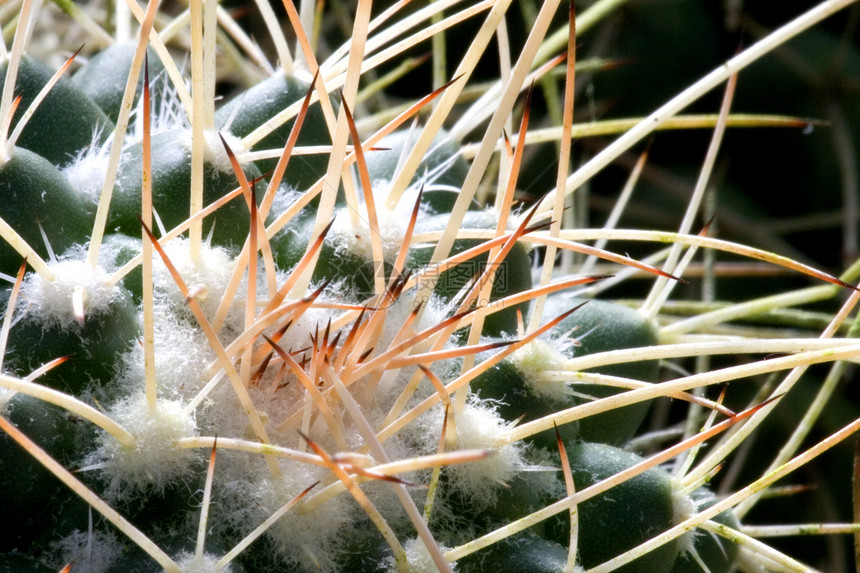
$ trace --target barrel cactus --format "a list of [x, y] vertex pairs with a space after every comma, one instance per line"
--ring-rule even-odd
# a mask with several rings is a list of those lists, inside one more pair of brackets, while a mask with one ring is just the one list
[[[601, 77], [619, 64], [577, 54], [579, 42], [623, 13], [625, 2], [602, 0], [583, 6], [525, 2], [521, 14], [509, 2], [403, 5], [191, 1], [187, 6], [18, 1], [4, 6], [0, 120], [0, 225], [4, 320], [0, 336], [0, 492], [5, 506], [0, 571], [184, 572], [331, 571], [718, 571], [805, 570], [807, 556], [767, 541], [768, 534], [855, 533], [825, 512], [774, 527], [750, 525], [772, 514], [775, 494], [799, 494], [778, 481], [851, 438], [860, 416], [837, 398], [838, 383], [860, 351], [849, 317], [857, 298], [857, 263], [837, 277], [793, 256], [714, 236], [706, 193], [722, 136], [728, 128], [809, 126], [795, 117], [731, 113], [737, 73], [852, 2], [825, 1], [739, 52], [642, 119], [574, 121], [575, 72]], [[658, 129], [708, 128], [714, 133], [697, 184], [679, 221], [623, 228], [616, 225], [647, 159], [643, 153], [605, 226], [587, 225], [579, 199], [604, 170]], [[730, 302], [693, 290], [698, 274], [713, 278], [717, 255], [769, 267], [813, 283]], [[572, 168], [571, 142], [609, 133], [619, 137]], [[711, 115], [679, 115], [685, 107], [725, 83], [725, 97]], [[817, 421], [833, 411], [838, 424], [819, 436]], [[410, 72], [433, 67], [419, 83]]]

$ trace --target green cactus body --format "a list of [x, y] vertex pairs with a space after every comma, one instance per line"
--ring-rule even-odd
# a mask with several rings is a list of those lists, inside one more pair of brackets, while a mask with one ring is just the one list
[[[46, 159], [34, 152], [24, 148], [13, 148], [5, 161], [0, 161], [0, 195], [3, 199], [0, 205], [0, 216], [32, 247], [44, 258], [49, 258], [40, 229], [41, 225], [54, 253], [61, 253], [73, 245], [85, 241], [90, 235], [94, 206], [79, 196], [58, 169]], [[22, 256], [5, 241], [0, 247], [0, 271], [14, 275], [22, 263]]]
[[[703, 486], [740, 445], [772, 431], [780, 408], [737, 411], [736, 379], [752, 384], [809, 366], [843, 365], [857, 358], [856, 329], [842, 328], [825, 311], [840, 290], [832, 287], [765, 295], [751, 304], [661, 299], [665, 274], [622, 255], [590, 252], [658, 277], [645, 305], [655, 316], [613, 302], [552, 293], [539, 317], [528, 298], [578, 281], [575, 255], [602, 241], [633, 241], [671, 273], [711, 267], [703, 249], [776, 265], [842, 286], [860, 277], [856, 265], [840, 280], [783, 256], [689, 231], [687, 220], [704, 209], [692, 198], [680, 233], [578, 225], [595, 203], [579, 199], [595, 175], [657, 128], [750, 125], [761, 119], [733, 115], [674, 117], [701, 95], [803, 27], [795, 23], [778, 42], [757, 42], [730, 65], [721, 66], [646, 120], [604, 121], [597, 112], [585, 130], [569, 111], [577, 80], [616, 67], [610, 60], [584, 61], [567, 42], [583, 43], [600, 55], [588, 34], [611, 40], [616, 2], [591, 2], [566, 26], [562, 4], [523, 2], [523, 22], [505, 2], [384, 7], [359, 2], [356, 7], [322, 2], [280, 3], [190, 2], [187, 13], [150, 3], [143, 19], [103, 2], [55, 0], [42, 13], [38, 1], [0, 7], [0, 26], [15, 50], [62, 59], [70, 47], [52, 48], [39, 17], [47, 15], [99, 38], [83, 48], [90, 58], [72, 79], [59, 82], [16, 140], [7, 137], [53, 71], [24, 55], [15, 89], [2, 90], [0, 109], [12, 110], [16, 94], [24, 96], [15, 114], [0, 118], [0, 217], [0, 272], [14, 276], [26, 251], [46, 259], [23, 278], [0, 337], [0, 501], [0, 573], [70, 570], [97, 573], [311, 573], [545, 573], [596, 568], [668, 531], [715, 500]], [[779, 557], [737, 535], [730, 541], [707, 533], [708, 523], [620, 566], [622, 573], [752, 573]], [[540, 195], [528, 233], [498, 265], [488, 298], [469, 303], [481, 307], [520, 293], [519, 302], [488, 315], [466, 350], [455, 308], [489, 263], [487, 252], [436, 274], [430, 262], [439, 238], [453, 220], [451, 256], [494, 240], [500, 220], [509, 234], [524, 218], [515, 206]], [[731, 527], [777, 480], [858, 431], [857, 420], [813, 446], [781, 449], [771, 472], [750, 455], [734, 489], [750, 497], [711, 520]], [[195, 152], [202, 152], [204, 209], [241, 186], [231, 160], [238, 157], [270, 224], [298, 200], [307, 207], [269, 239], [257, 233], [258, 252], [250, 252], [251, 198], [244, 191], [169, 241], [166, 235], [190, 219]], [[311, 104], [298, 138], [299, 152], [293, 154], [280, 188], [263, 190], [278, 158], [250, 159], [282, 152], [296, 118], [262, 135], [286, 109], [298, 109], [309, 90], [309, 69], [317, 70], [335, 108], [340, 95], [354, 115], [352, 125], [326, 122], [321, 104]], [[151, 75], [165, 78], [164, 91], [128, 75], [139, 23], [152, 23], [172, 58], [150, 58]], [[127, 134], [114, 126], [125, 86], [150, 87], [155, 109], [135, 108]], [[363, 189], [356, 164], [346, 165], [352, 146], [382, 126], [394, 131], [364, 154], [373, 190]], [[412, 124], [439, 131], [427, 152], [397, 190], [398, 170], [419, 137]], [[144, 259], [141, 220], [144, 175], [152, 181], [153, 259]], [[312, 271], [296, 265], [308, 252], [315, 226], [334, 216]], [[677, 461], [677, 475], [657, 465], [629, 479], [617, 476], [646, 459], [633, 451], [655, 451], [662, 463]], [[337, 197], [331, 215], [305, 193], [324, 177]], [[410, 86], [414, 54], [430, 45], [434, 69]], [[559, 249], [559, 265], [536, 270], [531, 244]], [[796, 333], [741, 324], [753, 315], [798, 324]], [[572, 139], [625, 133], [595, 155]], [[652, 401], [672, 398], [665, 417], [653, 414], [654, 433], [640, 428]], [[434, 284], [428, 299], [420, 284], [390, 282], [402, 254], [405, 274]], [[723, 356], [714, 368], [688, 375], [689, 363], [711, 353]], [[173, 86], [191, 45], [189, 87]], [[250, 77], [266, 77], [240, 93], [216, 94]], [[641, 1], [615, 14], [635, 28]], [[593, 79], [594, 112], [611, 83]], [[388, 299], [374, 299], [382, 283], [405, 286]], [[615, 408], [627, 385], [644, 400]], [[457, 208], [468, 175], [476, 198]], [[572, 307], [580, 307], [551, 329], [536, 331]], [[458, 63], [442, 57], [462, 44], [467, 53]], [[833, 338], [802, 331], [818, 320]], [[677, 265], [666, 244], [690, 249]], [[818, 3], [817, 19], [846, 0]], [[143, 168], [144, 143], [152, 144], [151, 173]], [[348, 17], [334, 23], [315, 18], [332, 10]], [[813, 300], [815, 317], [790, 307]], [[677, 368], [659, 368], [662, 355], [678, 361]], [[570, 513], [576, 498], [577, 532], [572, 537]], [[601, 482], [607, 488], [587, 498], [582, 492]], [[462, 41], [472, 18], [481, 31]], [[42, 464], [35, 444], [58, 462]], [[530, 80], [542, 90], [521, 98]], [[742, 440], [721, 440], [728, 427]], [[769, 117], [780, 126], [804, 122]], [[41, 377], [32, 373], [60, 357]], [[816, 430], [817, 411], [803, 421]], [[697, 25], [661, 27], [675, 33]]]
[[[403, 224], [410, 215], [401, 209], [393, 213], [377, 212], [377, 217], [387, 218], [392, 224], [384, 227], [392, 230], [381, 237], [388, 255], [382, 264], [381, 270], [377, 270], [372, 258], [369, 233], [366, 226], [352, 227], [352, 220], [343, 196], [338, 195], [334, 219], [340, 223], [332, 228], [322, 246], [313, 277], [315, 283], [330, 279], [341, 283], [348, 299], [356, 302], [365, 300], [375, 293], [374, 278], [377, 272], [383, 272], [386, 282], [390, 279], [392, 260], [405, 232]], [[313, 207], [305, 209], [271, 239], [271, 243], [276, 262], [282, 269], [291, 269], [301, 258], [307, 249], [316, 221]], [[374, 186], [373, 190], [378, 210], [382, 207], [386, 185], [394, 174], [406, 136], [405, 132], [396, 132], [383, 140], [379, 146], [391, 145], [391, 149], [372, 152], [366, 155], [368, 171]], [[434, 174], [433, 178], [448, 181], [463, 179], [467, 166], [463, 159], [454, 155], [455, 151], [449, 141], [443, 141], [437, 151], [423, 161], [420, 170], [439, 168], [443, 170]], [[422, 187], [419, 221], [431, 216], [450, 213], [459, 192], [446, 183], [428, 187]], [[273, 222], [280, 213], [272, 211], [267, 222]], [[366, 215], [360, 214], [360, 224], [365, 221]], [[474, 200], [470, 208], [479, 209]], [[407, 206], [408, 201], [401, 200], [402, 205]]]
[[[367, 242], [355, 233], [351, 235], [333, 230], [328, 234], [321, 247], [314, 271], [312, 280], [317, 283], [331, 279], [339, 291], [344, 293], [345, 299], [354, 302], [361, 302], [373, 296], [375, 270], [372, 258], [368, 256], [367, 247], [361, 250], [353, 248], [356, 242]], [[270, 241], [276, 262], [280, 268], [287, 269], [293, 268], [306, 253], [315, 223], [313, 213], [306, 212], [301, 214]], [[335, 217], [345, 221], [350, 218], [344, 207], [336, 210]], [[382, 264], [386, 279], [390, 276], [390, 265]]]
[[[92, 144], [104, 142], [114, 127], [113, 123], [95, 102], [67, 78], [61, 78], [41, 103], [33, 116], [29, 119], [16, 144], [39, 154], [58, 166], [64, 166], [73, 161], [80, 152]], [[22, 96], [12, 127], [14, 128], [23, 113], [54, 74], [53, 70], [28, 55], [21, 59], [16, 82], [16, 92]], [[0, 64], [0, 87], [4, 86], [8, 61]]]
[[[543, 417], [572, 406], [577, 402], [570, 393], [558, 388], [541, 390], [541, 383], [533, 381], [516, 359], [506, 359], [493, 366], [470, 383], [470, 388], [482, 398], [496, 401], [499, 414], [508, 421], [512, 422], [516, 421], [527, 422]], [[546, 448], [552, 451], [556, 449], [556, 432], [550, 429], [528, 438], [529, 442]], [[578, 422], [561, 425], [558, 430], [565, 439], [572, 440], [579, 437]]]
[[[308, 91], [309, 83], [279, 72], [235, 96], [215, 112], [215, 124], [219, 129], [238, 137], [246, 136], [264, 124], [282, 110], [297, 102], [301, 102]], [[328, 157], [324, 153], [292, 156], [283, 181], [296, 189], [306, 190], [325, 173]], [[331, 145], [324, 117], [318, 105], [309, 108], [308, 114], [303, 123], [298, 145]], [[282, 125], [254, 145], [255, 149], [282, 149], [287, 142], [294, 119]], [[260, 160], [255, 163], [262, 174], [274, 171], [278, 158]]]
[[[183, 130], [161, 132], [152, 136], [152, 180], [153, 208], [167, 231], [185, 221], [188, 217], [191, 198], [190, 177], [191, 173], [191, 157], [190, 134]], [[139, 142], [124, 151], [117, 177], [108, 226], [130, 236], [138, 236], [141, 232], [139, 216], [141, 210], [142, 160], [142, 148]], [[240, 248], [248, 234], [250, 216], [245, 197], [238, 196], [204, 221], [204, 234], [212, 229], [212, 244]], [[239, 187], [237, 179], [233, 171], [206, 161], [204, 167], [204, 206]], [[259, 171], [251, 164], [246, 169], [246, 177], [250, 180], [259, 176]], [[218, 154], [222, 150], [212, 150]]]
[[[121, 233], [113, 233], [105, 235], [102, 245], [102, 253], [111, 253], [114, 257], [106, 266], [113, 268], [119, 268], [126, 264], [142, 252], [142, 241], [140, 237], [129, 236]], [[138, 265], [124, 277], [121, 284], [132, 296], [136, 306], [141, 303], [142, 293], [142, 268]]]
[[[557, 325], [554, 331], [555, 344], [565, 348], [564, 353], [570, 358], [606, 351], [652, 346], [659, 343], [654, 325], [635, 310], [625, 306], [607, 301], [590, 300]], [[584, 440], [622, 446], [632, 437], [647, 414], [649, 403], [643, 402], [602, 413], [579, 420], [579, 436]], [[621, 376], [647, 382], [657, 382], [659, 365], [657, 361], [630, 362], [594, 368], [595, 372], [610, 375]], [[562, 296], [550, 296], [544, 308], [544, 315], [549, 320], [585, 301]], [[578, 393], [598, 398], [609, 396], [623, 391], [616, 388], [592, 384], [574, 384], [571, 388]], [[573, 403], [581, 403], [583, 398], [574, 398]]]
[[[413, 184], [424, 181], [426, 176], [425, 193], [432, 193], [435, 188], [442, 186], [457, 189], [462, 187], [469, 169], [469, 164], [460, 155], [460, 146], [443, 130], [436, 134], [430, 146], [430, 150], [419, 163], [411, 182]], [[402, 129], [386, 136], [375, 146], [383, 149], [372, 151], [366, 155], [368, 173], [371, 180], [392, 180], [397, 174], [397, 169], [401, 159], [405, 158], [418, 136], [418, 132]], [[440, 195], [438, 205], [433, 206], [438, 213], [450, 213], [453, 203], [449, 204], [443, 200], [444, 195]]]
[[[111, 45], [96, 54], [71, 77], [72, 82], [83, 92], [91, 98], [113, 122], [117, 121], [129, 73], [136, 48], [136, 43], [125, 42]], [[157, 78], [164, 70], [161, 61], [157, 58], [154, 51], [148, 51], [149, 75], [150, 79]], [[143, 87], [143, 75], [142, 72], [135, 94], [141, 94]]]
[[[82, 317], [73, 317], [74, 276], [87, 271], [73, 268], [70, 280], [63, 276], [64, 267], [83, 267], [86, 263], [62, 262], [54, 267], [62, 275], [51, 283], [33, 275], [24, 286], [18, 309], [19, 319], [12, 329], [13, 336], [9, 349], [8, 367], [21, 375], [26, 375], [42, 365], [57, 358], [67, 357], [66, 361], [49, 371], [39, 379], [39, 383], [76, 395], [95, 385], [108, 395], [117, 391], [110, 384], [115, 380], [122, 356], [136, 340], [140, 332], [137, 310], [129, 293], [120, 287], [107, 288], [107, 293], [97, 294], [84, 288], [81, 294], [85, 311]], [[86, 307], [89, 296], [99, 296], [98, 303]], [[37, 298], [35, 303], [27, 301], [28, 296]], [[51, 304], [44, 304], [43, 300], [50, 300]]]
[[[531, 262], [528, 250], [518, 242], [497, 268], [489, 300], [482, 303], [494, 301], [509, 295], [525, 291], [532, 287]], [[471, 284], [477, 275], [487, 269], [488, 254], [482, 254], [441, 273], [438, 277], [433, 277], [436, 281], [435, 293], [444, 300], [449, 301], [455, 298], [467, 284]], [[521, 312], [524, 318], [528, 316], [528, 303], [502, 309], [486, 317], [482, 334], [489, 337], [497, 337], [506, 334], [515, 334], [517, 326], [517, 308]], [[461, 225], [464, 228], [487, 229], [489, 239], [497, 221], [496, 215], [491, 211], [470, 212], [466, 213]], [[414, 269], [420, 269], [429, 264], [435, 245], [431, 244], [418, 244], [410, 249], [408, 265]], [[444, 230], [449, 218], [447, 215], [437, 215], [421, 220], [416, 226], [416, 233]], [[483, 243], [482, 239], [456, 239], [449, 254], [456, 254]]]
[[[0, 555], [16, 550], [26, 555], [31, 543], [41, 538], [45, 531], [52, 531], [57, 515], [62, 513], [61, 508], [68, 503], [75, 505], [79, 511], [87, 506], [61, 482], [8, 436], [4, 433], [0, 438], [0, 493], [3, 497], [5, 518], [0, 523]], [[94, 443], [95, 433], [91, 425], [62, 408], [28, 395], [19, 393], [0, 406], [0, 413], [39, 444], [46, 452], [64, 465], [73, 464]], [[31, 571], [23, 567], [17, 571]]]
[[481, 552], [472, 555], [457, 562], [457, 572], [462, 573], [478, 573], [491, 571], [501, 573], [517, 573], [525, 571], [537, 573], [556, 573], [563, 570], [566, 564], [568, 553], [566, 548], [561, 545], [542, 538], [529, 529], [522, 533], [504, 540]]
[[[431, 145], [430, 151], [420, 162], [409, 185], [422, 188], [421, 201], [427, 215], [451, 213], [469, 169], [469, 163], [461, 156], [459, 144], [451, 139], [445, 130], [438, 132]], [[382, 148], [365, 155], [369, 177], [375, 185], [383, 187], [396, 177], [401, 161], [405, 158], [419, 134], [408, 130], [400, 130], [392, 133], [381, 140], [375, 147]], [[471, 211], [480, 211], [482, 206], [473, 198], [468, 207]]]
[[[652, 468], [578, 505], [578, 562], [585, 568], [593, 567], [621, 554], [673, 526], [676, 522], [675, 507], [671, 477], [661, 468]], [[586, 442], [568, 444], [567, 451], [575, 485], [579, 491], [630, 467], [643, 460], [639, 456], [610, 445]], [[679, 552], [677, 541], [672, 541], [619, 569], [625, 573], [654, 573], [671, 571]], [[565, 544], [569, 535], [569, 521], [565, 518], [558, 518], [548, 527], [547, 538]]]

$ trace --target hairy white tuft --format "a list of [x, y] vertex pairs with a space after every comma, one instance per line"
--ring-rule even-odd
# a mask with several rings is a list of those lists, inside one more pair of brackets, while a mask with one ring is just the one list
[[568, 383], [563, 381], [546, 381], [540, 379], [540, 373], [548, 371], [561, 370], [565, 357], [547, 343], [539, 339], [535, 339], [528, 344], [521, 346], [510, 356], [510, 360], [523, 375], [532, 393], [537, 396], [555, 401], [565, 401], [571, 393]]
[[77, 290], [83, 298], [84, 306], [87, 311], [96, 314], [108, 311], [111, 305], [123, 295], [121, 289], [107, 284], [108, 274], [100, 266], [93, 266], [81, 260], [68, 259], [51, 264], [50, 268], [54, 274], [54, 280], [48, 282], [36, 273], [29, 274], [22, 285], [21, 298], [29, 303], [27, 312], [36, 317], [46, 326], [72, 327], [78, 320], [74, 310], [73, 298]]
[[[412, 538], [403, 543], [409, 565], [409, 571], [412, 573], [435, 573], [439, 570], [421, 538]], [[398, 571], [397, 566], [393, 557], [389, 557], [384, 564], [386, 566], [389, 573], [394, 573]], [[440, 545], [440, 549], [444, 552], [449, 548]], [[451, 564], [452, 571], [456, 571], [456, 564]]]
[[177, 440], [197, 434], [195, 421], [184, 413], [184, 405], [178, 401], [158, 400], [154, 408], [150, 406], [143, 393], [137, 393], [120, 401], [111, 408], [110, 414], [113, 419], [129, 431], [135, 438], [135, 445], [126, 447], [110, 436], [103, 436], [98, 449], [86, 459], [91, 464], [102, 464], [104, 477], [108, 480], [106, 495], [118, 499], [133, 495], [138, 491], [148, 491], [161, 492], [175, 481], [193, 474], [197, 470], [194, 466], [199, 456], [193, 451], [176, 447]]
[[305, 192], [295, 189], [286, 183], [281, 183], [274, 195], [270, 209], [270, 213], [279, 215], [285, 212], [289, 207], [303, 196]]
[[41, 557], [41, 561], [45, 566], [58, 571], [68, 563], [74, 563], [73, 569], [95, 573], [108, 572], [120, 558], [123, 551], [123, 543], [114, 533], [95, 530], [88, 532], [75, 530], [67, 536], [54, 542]]
[[514, 477], [519, 469], [526, 464], [520, 444], [509, 444], [499, 447], [501, 437], [511, 428], [512, 424], [504, 420], [492, 407], [473, 401], [468, 403], [455, 417], [458, 449], [483, 449], [491, 451], [491, 455], [485, 459], [464, 464], [453, 465], [446, 469], [451, 478], [451, 486], [454, 491], [468, 495], [477, 505], [486, 505], [494, 503], [499, 488]]
[[[393, 210], [386, 209], [387, 191], [381, 194], [378, 189], [374, 189], [378, 234], [382, 246], [384, 262], [393, 263], [403, 244], [413, 208], [418, 196], [417, 189], [410, 187]], [[335, 248], [349, 251], [369, 262], [373, 261], [371, 234], [368, 215], [363, 201], [358, 216], [352, 218], [345, 208], [338, 210], [328, 238], [335, 242]]]
[[61, 169], [68, 181], [80, 197], [94, 205], [98, 203], [107, 172], [108, 158], [113, 140], [113, 133], [109, 136], [105, 142], [101, 144], [101, 130], [95, 130], [91, 144], [80, 150], [74, 160], [69, 163]]
[[[187, 286], [196, 293], [195, 299], [209, 319], [213, 317], [227, 288], [235, 266], [235, 262], [228, 250], [218, 246], [202, 245], [199, 254], [196, 258], [192, 258], [187, 239], [175, 239], [165, 246], [165, 252]], [[156, 304], [164, 306], [166, 312], [174, 313], [178, 316], [186, 316], [194, 325], [197, 321], [192, 318], [185, 299], [166, 267], [159, 259], [153, 268], [153, 277], [154, 289], [157, 297]], [[232, 311], [228, 319], [235, 319], [243, 313], [245, 281], [243, 282], [232, 303]]]
[[216, 566], [221, 557], [205, 554], [200, 556], [190, 553], [184, 552], [175, 560], [180, 569], [184, 573], [210, 573], [214, 571], [220, 571], [226, 573], [231, 573], [233, 570], [231, 564], [216, 570]]
[[[230, 530], [251, 531], [311, 485], [325, 478], [328, 472], [320, 467], [286, 461], [282, 466], [283, 473], [280, 478], [268, 477], [264, 462], [259, 458], [250, 460], [241, 454], [218, 466], [222, 485], [218, 493], [219, 505], [219, 523], [216, 527], [226, 527], [228, 536]], [[345, 532], [362, 517], [357, 505], [348, 494], [340, 494], [307, 512], [303, 507], [303, 502], [292, 508], [265, 533], [271, 549], [276, 552], [274, 561], [289, 564], [289, 570], [307, 570], [336, 571], [337, 559], [351, 539]], [[308, 497], [318, 492], [322, 486], [318, 484]], [[272, 556], [266, 556], [265, 561], [272, 562]]]
[[[155, 345], [155, 369], [159, 398], [184, 401], [189, 400], [197, 393], [206, 382], [202, 375], [205, 369], [215, 358], [214, 352], [209, 345], [205, 334], [197, 327], [177, 317], [163, 308], [157, 308], [154, 321]], [[136, 344], [122, 357], [123, 370], [118, 383], [131, 391], [143, 387], [145, 379], [145, 359], [142, 345]]]
[[[673, 522], [680, 523], [698, 513], [699, 509], [712, 504], [716, 497], [711, 493], [704, 489], [700, 490], [695, 497], [681, 493], [677, 488], [673, 487]], [[704, 533], [697, 529], [693, 529], [686, 532], [678, 539], [679, 556], [690, 555], [695, 558], [699, 557], [695, 548], [695, 538]]]

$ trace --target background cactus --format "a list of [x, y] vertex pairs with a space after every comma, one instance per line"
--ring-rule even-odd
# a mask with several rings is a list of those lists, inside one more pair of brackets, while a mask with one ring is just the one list
[[[686, 1], [654, 13], [650, 4], [602, 0], [567, 10], [559, 2], [409, 5], [190, 2], [190, 6], [21, 1], [3, 4], [3, 90], [0, 105], [0, 204], [5, 320], [0, 336], [0, 493], [7, 511], [0, 536], [0, 571], [567, 571], [846, 570], [855, 517], [836, 501], [852, 496], [850, 446], [860, 415], [844, 387], [860, 349], [852, 324], [857, 282], [856, 213], [849, 117], [857, 103], [829, 96], [824, 107], [843, 174], [843, 261], [754, 229], [732, 236], [732, 201], [750, 198], [779, 215], [775, 202], [713, 175], [724, 134], [752, 126], [812, 128], [809, 109], [766, 110], [795, 116], [733, 115], [747, 76], [774, 49], [801, 46], [789, 63], [837, 49], [831, 38], [847, 29], [838, 78], [851, 78], [857, 47], [844, 20], [819, 21], [853, 3], [824, 1], [771, 32], [749, 20], [746, 27], [764, 40], [694, 71], [673, 66], [665, 82], [659, 65], [637, 80], [642, 67], [608, 58], [646, 57], [665, 37], [628, 52], [627, 42], [658, 22], [669, 38], [700, 29], [706, 48], [688, 61], [703, 61], [742, 12]], [[674, 189], [656, 165], [684, 160], [695, 142], [697, 172], [677, 211], [656, 198]], [[706, 128], [711, 143], [690, 136], [662, 160], [662, 133], [652, 144], [653, 164], [640, 143], [657, 129]], [[625, 96], [633, 85], [638, 97], [608, 112], [607, 93]], [[812, 47], [788, 42], [800, 33], [824, 34]], [[614, 196], [608, 218], [597, 212], [604, 189]], [[603, 120], [603, 115], [652, 113], [647, 119]], [[642, 222], [638, 213], [659, 204], [659, 217]], [[628, 162], [623, 183], [607, 165]], [[724, 84], [724, 100], [698, 100]], [[692, 104], [712, 115], [677, 116]], [[612, 134], [621, 134], [605, 147], [586, 142]]]

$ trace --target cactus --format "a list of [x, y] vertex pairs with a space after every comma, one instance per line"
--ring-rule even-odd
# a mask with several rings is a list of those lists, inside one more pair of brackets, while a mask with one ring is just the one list
[[[0, 270], [7, 278], [0, 349], [0, 495], [4, 502], [0, 571], [186, 572], [211, 571], [718, 571], [807, 570], [806, 556], [766, 539], [769, 534], [857, 533], [859, 525], [825, 523], [825, 512], [773, 528], [750, 524], [770, 515], [783, 478], [847, 442], [860, 425], [857, 409], [840, 403], [834, 389], [860, 351], [849, 316], [858, 298], [856, 261], [837, 277], [791, 256], [714, 236], [710, 222], [698, 234], [693, 221], [707, 210], [706, 189], [724, 131], [747, 126], [796, 127], [811, 125], [801, 118], [730, 113], [738, 72], [852, 2], [827, 0], [751, 45], [643, 118], [574, 124], [575, 73], [607, 74], [617, 63], [579, 57], [578, 40], [624, 8], [618, 0], [599, 0], [585, 8], [525, 2], [521, 16], [507, 2], [378, 7], [257, 2], [247, 7], [256, 24], [208, 0], [177, 16], [168, 7], [113, 4], [107, 16], [96, 3], [20, 1], [18, 10], [0, 8], [4, 34], [0, 112]], [[711, 128], [714, 134], [695, 189], [673, 231], [615, 227], [648, 157], [642, 153], [606, 226], [577, 225], [579, 198], [606, 168], [656, 129]], [[689, 293], [693, 265], [711, 277], [722, 253], [815, 282], [725, 303]], [[425, 94], [407, 97], [395, 89], [424, 58], [411, 56], [414, 46], [431, 48], [435, 74]], [[572, 138], [621, 134], [577, 169], [571, 168]], [[725, 83], [725, 100], [714, 115], [678, 115], [685, 107]], [[88, 42], [72, 58], [47, 39], [51, 27]], [[492, 34], [500, 43], [499, 75], [483, 81], [478, 63], [493, 55]], [[444, 77], [445, 58], [466, 47], [451, 77]], [[507, 27], [520, 17], [526, 31], [512, 42]], [[807, 436], [831, 416], [828, 434]], [[841, 457], [835, 471], [851, 475]], [[547, 164], [555, 179], [544, 187]], [[346, 10], [348, 27], [335, 29]]]

